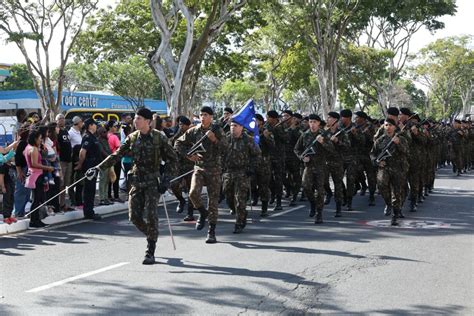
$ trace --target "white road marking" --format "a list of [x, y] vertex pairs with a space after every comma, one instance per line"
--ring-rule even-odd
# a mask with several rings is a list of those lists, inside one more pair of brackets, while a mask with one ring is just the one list
[[261, 223], [263, 220], [263, 222], [270, 218], [281, 216], [294, 211], [308, 206], [302, 205], [291, 208], [285, 211], [280, 212], [278, 213], [272, 214], [261, 220]]
[[74, 281], [80, 279], [84, 278], [100, 273], [113, 269], [129, 264], [129, 262], [122, 262], [117, 264], [109, 266], [93, 271], [72, 277], [59, 281], [52, 283], [39, 287], [26, 291], [26, 293], [36, 293], [42, 291]]

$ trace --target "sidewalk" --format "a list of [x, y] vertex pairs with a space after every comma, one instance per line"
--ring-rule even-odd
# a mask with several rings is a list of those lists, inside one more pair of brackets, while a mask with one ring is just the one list
[[[66, 212], [62, 215], [57, 214], [54, 216], [49, 216], [41, 220], [46, 224], [51, 225], [81, 220], [84, 219], [83, 210], [75, 210], [73, 211]], [[7, 224], [0, 220], [0, 236], [5, 235], [26, 231], [28, 228], [30, 220], [28, 219], [23, 219], [16, 222], [17, 223]], [[101, 215], [109, 214], [127, 210], [128, 208], [128, 201], [123, 203], [115, 203], [111, 205], [101, 206], [95, 206], [94, 209], [95, 213]], [[168, 192], [164, 194], [166, 202], [173, 202], [176, 200], [175, 196]]]

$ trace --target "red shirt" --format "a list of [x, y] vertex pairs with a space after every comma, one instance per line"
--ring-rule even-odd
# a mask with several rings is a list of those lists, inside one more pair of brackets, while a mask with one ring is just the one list
[[108, 140], [109, 146], [111, 150], [112, 154], [113, 153], [119, 148], [121, 144], [119, 139], [117, 135], [114, 134], [109, 132], [108, 135]]

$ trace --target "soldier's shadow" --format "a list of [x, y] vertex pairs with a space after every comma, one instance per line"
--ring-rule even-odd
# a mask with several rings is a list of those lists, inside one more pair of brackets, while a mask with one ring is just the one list
[[219, 266], [201, 263], [187, 263], [181, 258], [174, 258], [160, 257], [161, 261], [166, 260], [166, 264], [173, 267], [181, 268], [183, 270], [177, 271], [171, 271], [168, 273], [183, 274], [190, 273], [218, 275], [241, 276], [276, 280], [296, 284], [312, 286], [318, 286], [323, 284], [310, 281], [298, 275], [284, 272], [267, 270], [252, 270], [244, 268], [239, 268]]

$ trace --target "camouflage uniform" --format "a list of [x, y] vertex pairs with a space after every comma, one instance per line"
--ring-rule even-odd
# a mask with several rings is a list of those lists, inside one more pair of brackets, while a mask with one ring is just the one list
[[463, 152], [462, 148], [464, 139], [464, 135], [462, 131], [459, 129], [454, 129], [449, 133], [448, 137], [448, 141], [451, 146], [451, 159], [454, 164], [455, 167], [458, 175], [460, 174], [464, 166], [463, 161]]
[[[392, 156], [386, 158], [384, 168], [379, 165], [377, 175], [377, 184], [380, 192], [387, 206], [393, 206], [392, 224], [396, 226], [396, 219], [400, 214], [402, 203], [402, 197], [400, 175], [405, 167], [404, 158], [402, 157], [408, 153], [408, 141], [403, 137], [397, 137], [400, 141], [398, 145], [392, 142]], [[371, 152], [371, 157], [372, 161], [375, 161], [377, 157], [383, 150], [391, 140], [392, 138], [385, 133], [376, 140]]]
[[247, 218], [246, 203], [250, 186], [250, 175], [255, 174], [256, 164], [259, 159], [260, 151], [259, 147], [255, 145], [253, 138], [244, 133], [238, 138], [233, 137], [230, 133], [226, 136], [228, 145], [224, 155], [223, 166], [223, 190], [230, 209], [236, 212], [236, 223], [234, 232], [238, 233], [245, 227]]
[[[190, 174], [179, 181], [176, 181], [171, 184], [171, 189], [174, 195], [176, 196], [180, 203], [178, 207], [178, 212], [184, 211], [179, 207], [184, 205], [186, 203], [182, 195], [183, 188], [189, 193], [191, 182], [192, 174]], [[178, 168], [178, 174], [180, 175], [194, 169], [194, 163], [185, 157], [179, 155]], [[190, 200], [188, 203], [187, 215], [185, 220], [193, 220], [193, 210], [194, 208]], [[183, 130], [179, 129], [175, 135], [170, 139], [170, 143], [174, 146], [176, 142], [176, 140], [184, 134]]]
[[[305, 162], [305, 168], [303, 174], [303, 189], [307, 198], [310, 202], [311, 207], [310, 216], [314, 216], [315, 207], [317, 211], [317, 223], [322, 223], [322, 214], [324, 203], [324, 182], [326, 170], [326, 161], [327, 153], [331, 152], [333, 155], [335, 151], [333, 143], [325, 136], [323, 144], [316, 142], [313, 146], [315, 154], [309, 156], [310, 158], [309, 162]], [[301, 135], [294, 149], [294, 153], [300, 158], [302, 154], [318, 136], [323, 134], [323, 132], [320, 128], [316, 133], [312, 133], [310, 129]]]
[[270, 189], [271, 176], [272, 172], [271, 165], [271, 152], [275, 150], [275, 144], [274, 140], [273, 135], [266, 137], [263, 132], [263, 127], [260, 131], [260, 140], [259, 144], [261, 152], [257, 164], [255, 177], [254, 182], [256, 186], [255, 190], [258, 190], [258, 195], [262, 202], [262, 215], [265, 216], [267, 211], [270, 192], [269, 187]]
[[[203, 141], [203, 145], [206, 151], [200, 154], [203, 158], [195, 164], [191, 182], [191, 186], [189, 194], [191, 201], [195, 208], [199, 210], [204, 219], [208, 211], [208, 222], [215, 227], [218, 219], [218, 206], [221, 184], [221, 165], [222, 155], [227, 145], [227, 141], [221, 127], [212, 124], [212, 129], [217, 139], [217, 143], [213, 143], [207, 138]], [[175, 141], [175, 147], [182, 158], [185, 158], [189, 149], [211, 129], [206, 129], [200, 124], [189, 129], [179, 138]], [[208, 202], [208, 207], [207, 212], [204, 207], [201, 195], [203, 186], [207, 186]]]
[[[346, 133], [348, 137], [351, 144], [350, 148], [344, 148], [342, 152], [343, 159], [344, 165], [344, 171], [346, 175], [346, 183], [345, 200], [347, 204], [347, 208], [349, 211], [352, 210], [352, 199], [355, 192], [355, 183], [359, 168], [357, 156], [357, 148], [363, 143], [363, 139], [361, 134], [357, 132], [354, 133], [350, 131], [344, 132], [341, 133]], [[339, 129], [346, 129], [342, 124]]]
[[273, 134], [275, 145], [274, 149], [270, 152], [271, 170], [271, 181], [270, 186], [272, 197], [276, 197], [276, 209], [281, 208], [281, 202], [283, 186], [283, 181], [285, 166], [285, 145], [287, 142], [286, 140], [287, 136], [282, 126], [280, 125], [275, 128], [271, 127], [267, 122], [264, 127], [268, 130]]
[[101, 164], [100, 169], [105, 170], [115, 165], [125, 153], [133, 158], [133, 165], [128, 177], [131, 185], [131, 189], [129, 193], [129, 216], [130, 220], [141, 232], [145, 234], [148, 240], [156, 241], [158, 237], [158, 207], [160, 196], [159, 188], [160, 170], [160, 164], [163, 159], [166, 163], [166, 175], [171, 176], [176, 174], [177, 155], [173, 149], [169, 144], [167, 138], [163, 134], [156, 130], [152, 129], [146, 136], [138, 131], [131, 133], [120, 147]]
[[371, 149], [372, 149], [375, 131], [367, 124], [366, 124], [357, 128], [359, 132], [361, 140], [360, 144], [357, 148], [357, 158], [360, 168], [359, 170], [363, 176], [364, 170], [367, 175], [367, 180], [369, 191], [369, 205], [374, 205], [375, 198], [374, 196], [376, 188], [376, 168], [374, 167], [370, 158], [370, 153]]
[[[419, 195], [422, 174], [422, 169], [424, 154], [423, 148], [425, 145], [426, 140], [425, 137], [420, 129], [411, 123], [409, 123], [409, 131], [411, 135], [411, 142], [409, 146], [408, 159], [409, 166], [408, 175], [408, 181], [410, 192], [410, 211], [416, 211], [416, 207], [417, 199]], [[412, 125], [419, 131], [416, 132], [412, 131]]]
[[301, 187], [301, 182], [302, 180], [300, 172], [300, 160], [294, 153], [294, 148], [301, 134], [299, 127], [291, 127], [286, 130], [287, 138], [286, 137], [285, 151], [285, 166], [286, 172], [284, 182], [287, 189], [287, 195], [292, 196], [290, 204], [294, 203], [299, 192]]
[[[344, 185], [343, 181], [344, 173], [344, 165], [342, 153], [347, 151], [350, 147], [350, 142], [348, 137], [346, 133], [342, 132], [337, 136], [338, 141], [334, 143], [335, 151], [327, 153], [327, 162], [326, 160], [327, 167], [326, 178], [325, 180], [326, 192], [328, 192], [328, 186], [330, 192], [329, 181], [329, 177], [330, 175], [334, 184], [334, 193], [336, 204], [336, 215], [339, 217], [343, 200], [343, 193]], [[332, 133], [329, 129], [327, 132], [329, 137], [330, 137], [337, 133], [337, 132]]]

